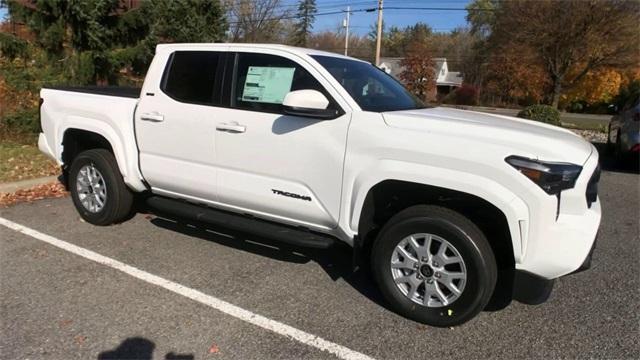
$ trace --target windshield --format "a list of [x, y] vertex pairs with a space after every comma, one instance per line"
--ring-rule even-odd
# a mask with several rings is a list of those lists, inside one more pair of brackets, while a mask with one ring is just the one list
[[361, 61], [351, 60], [329, 56], [312, 55], [311, 57], [321, 64], [345, 89], [364, 111], [380, 112], [417, 109], [426, 107], [422, 102], [411, 94], [395, 79], [383, 71], [372, 65]]

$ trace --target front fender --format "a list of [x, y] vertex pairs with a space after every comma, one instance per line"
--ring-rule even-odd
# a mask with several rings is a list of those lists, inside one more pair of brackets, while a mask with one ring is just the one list
[[386, 180], [395, 180], [439, 187], [474, 195], [487, 201], [502, 211], [506, 217], [513, 245], [515, 262], [520, 261], [525, 250], [528, 218], [529, 212], [527, 205], [519, 198], [506, 188], [493, 180], [466, 172], [395, 160], [386, 159], [376, 163], [374, 168], [366, 169], [356, 176], [347, 190], [351, 195], [346, 197], [352, 199], [346, 211], [348, 215], [343, 218], [349, 223], [344, 225], [354, 234], [358, 234], [358, 226], [365, 199], [370, 190], [377, 184]]

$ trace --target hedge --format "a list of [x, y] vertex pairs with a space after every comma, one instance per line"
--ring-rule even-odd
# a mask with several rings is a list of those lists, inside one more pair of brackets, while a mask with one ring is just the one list
[[560, 114], [558, 110], [550, 106], [546, 105], [533, 105], [527, 107], [519, 112], [517, 116], [521, 118], [532, 120], [554, 125], [559, 126], [561, 125], [560, 118]]

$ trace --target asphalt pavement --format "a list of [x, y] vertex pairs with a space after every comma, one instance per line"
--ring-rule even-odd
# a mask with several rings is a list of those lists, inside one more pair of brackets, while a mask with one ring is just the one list
[[[227, 302], [240, 308], [376, 359], [519, 358], [640, 358], [640, 235], [640, 177], [637, 172], [605, 169], [599, 186], [604, 215], [591, 270], [559, 279], [549, 302], [535, 307], [514, 302], [503, 310], [482, 313], [475, 319], [460, 327], [442, 329], [424, 326], [389, 311], [366, 273], [351, 271], [349, 248], [339, 247], [325, 251], [313, 251], [219, 229], [206, 229], [141, 213], [122, 225], [96, 227], [81, 221], [69, 198], [46, 200], [0, 209], [0, 217], [131, 266], [148, 273]], [[315, 359], [336, 358], [334, 354], [259, 326], [113, 268], [59, 248], [28, 235], [0, 226], [0, 359], [113, 359], [117, 358], [162, 359]]]

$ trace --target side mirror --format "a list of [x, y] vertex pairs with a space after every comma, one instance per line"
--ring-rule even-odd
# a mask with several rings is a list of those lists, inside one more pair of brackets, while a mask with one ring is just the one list
[[332, 118], [336, 115], [336, 111], [328, 108], [329, 104], [329, 101], [320, 91], [307, 89], [308, 90], [298, 90], [289, 92], [284, 98], [283, 103], [285, 113], [290, 115], [315, 118], [326, 119]]

